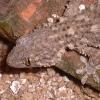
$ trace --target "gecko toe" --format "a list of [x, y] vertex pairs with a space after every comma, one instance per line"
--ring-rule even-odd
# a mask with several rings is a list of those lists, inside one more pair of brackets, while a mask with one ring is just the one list
[[88, 78], [88, 74], [86, 74], [82, 77], [81, 82], [83, 84], [83, 86], [86, 82]]
[[99, 84], [100, 82], [100, 77], [95, 73], [94, 75], [93, 73], [93, 78], [95, 82]]

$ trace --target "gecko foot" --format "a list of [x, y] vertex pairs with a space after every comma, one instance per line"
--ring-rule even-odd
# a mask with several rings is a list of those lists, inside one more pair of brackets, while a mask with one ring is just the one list
[[100, 78], [97, 74], [96, 72], [99, 68], [100, 70], [100, 65], [95, 66], [92, 62], [88, 62], [86, 58], [82, 56], [81, 55], [80, 60], [85, 64], [85, 68], [81, 69], [77, 69], [76, 72], [78, 74], [84, 75], [83, 76], [81, 80], [81, 83], [84, 85], [89, 77], [92, 75], [95, 82], [99, 84], [100, 82]]

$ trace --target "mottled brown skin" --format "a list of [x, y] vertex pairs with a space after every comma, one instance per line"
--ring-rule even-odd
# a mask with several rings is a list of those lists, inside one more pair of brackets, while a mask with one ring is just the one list
[[[49, 27], [49, 26], [35, 30], [35, 31], [28, 35], [25, 35], [18, 39], [16, 43], [16, 45], [8, 56], [7, 61], [8, 64], [13, 67], [20, 68], [40, 67], [43, 66], [51, 66], [56, 64], [61, 58], [61, 57], [65, 51], [65, 49], [68, 49], [76, 52], [82, 56], [80, 59], [85, 64], [85, 68], [81, 69], [77, 69], [76, 72], [78, 74], [82, 74], [83, 76], [82, 81], [81, 79], [82, 84], [85, 84], [89, 76], [93, 75], [94, 80], [99, 84], [100, 82], [100, 74], [95, 73], [100, 71], [100, 33], [99, 35], [100, 31], [100, 16], [99, 11], [96, 15], [95, 12], [100, 10], [98, 10], [94, 9], [93, 11], [89, 10], [91, 11], [84, 12], [80, 17], [80, 12], [76, 18], [73, 16], [72, 16], [63, 23], [57, 24], [54, 26]], [[74, 30], [73, 31], [71, 34], [69, 31], [70, 28]], [[97, 9], [100, 9], [99, 5], [98, 4]], [[96, 28], [95, 26], [93, 30], [93, 25], [96, 25]]]
[[[81, 69], [77, 69], [75, 73], [84, 75], [82, 79], [82, 84], [85, 84], [87, 79], [88, 79], [88, 76], [93, 75], [94, 78], [97, 83], [100, 83], [100, 79], [98, 75], [97, 76], [96, 71], [100, 69], [100, 50], [99, 48], [100, 36], [97, 31], [96, 33], [93, 32], [87, 32], [91, 29], [88, 28], [88, 30], [84, 28], [87, 28], [87, 24], [82, 23], [84, 24], [81, 25], [80, 23], [71, 23], [74, 24], [70, 27], [73, 27], [78, 30], [76, 30], [75, 34], [71, 35], [66, 33], [68, 32], [66, 31], [61, 30], [65, 27], [59, 27], [62, 25], [57, 25], [59, 26], [55, 27], [59, 29], [53, 31], [52, 28], [54, 28], [54, 26], [50, 27], [42, 28], [36, 30], [28, 35], [25, 35], [18, 39], [16, 43], [16, 45], [8, 56], [7, 61], [10, 66], [18, 68], [25, 68], [36, 67], [40, 67], [44, 66], [46, 67], [56, 65], [56, 64], [61, 58], [67, 47], [70, 50], [76, 51], [77, 52], [85, 58], [81, 59], [84, 64], [85, 64], [85, 68]], [[67, 28], [67, 24], [65, 22], [65, 24]], [[84, 29], [83, 30], [81, 26], [83, 26]], [[91, 28], [91, 25], [90, 26]]]

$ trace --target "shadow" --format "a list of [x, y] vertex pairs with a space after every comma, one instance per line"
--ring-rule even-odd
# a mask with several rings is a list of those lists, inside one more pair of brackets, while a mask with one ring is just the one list
[[23, 72], [28, 73], [35, 73], [42, 72], [47, 70], [48, 69], [44, 67], [40, 67], [28, 68], [14, 68], [9, 66], [5, 64], [6, 65], [1, 66], [0, 68], [0, 72], [3, 74], [19, 74]]

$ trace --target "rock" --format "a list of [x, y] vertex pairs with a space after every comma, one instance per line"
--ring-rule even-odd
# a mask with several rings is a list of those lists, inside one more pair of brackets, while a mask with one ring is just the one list
[[14, 94], [17, 94], [19, 91], [21, 87], [21, 85], [19, 81], [13, 81], [10, 87], [10, 88]]
[[12, 0], [0, 0], [0, 36], [4, 37], [5, 38], [6, 38], [11, 41], [15, 41], [16, 39], [22, 35], [31, 31], [36, 25], [41, 23], [47, 20], [46, 19], [46, 18], [54, 13], [55, 14], [62, 15], [64, 9], [65, 1], [67, 0], [63, 0], [63, 3], [62, 0], [47, 0], [49, 1], [45, 0], [18, 0], [20, 1]]

